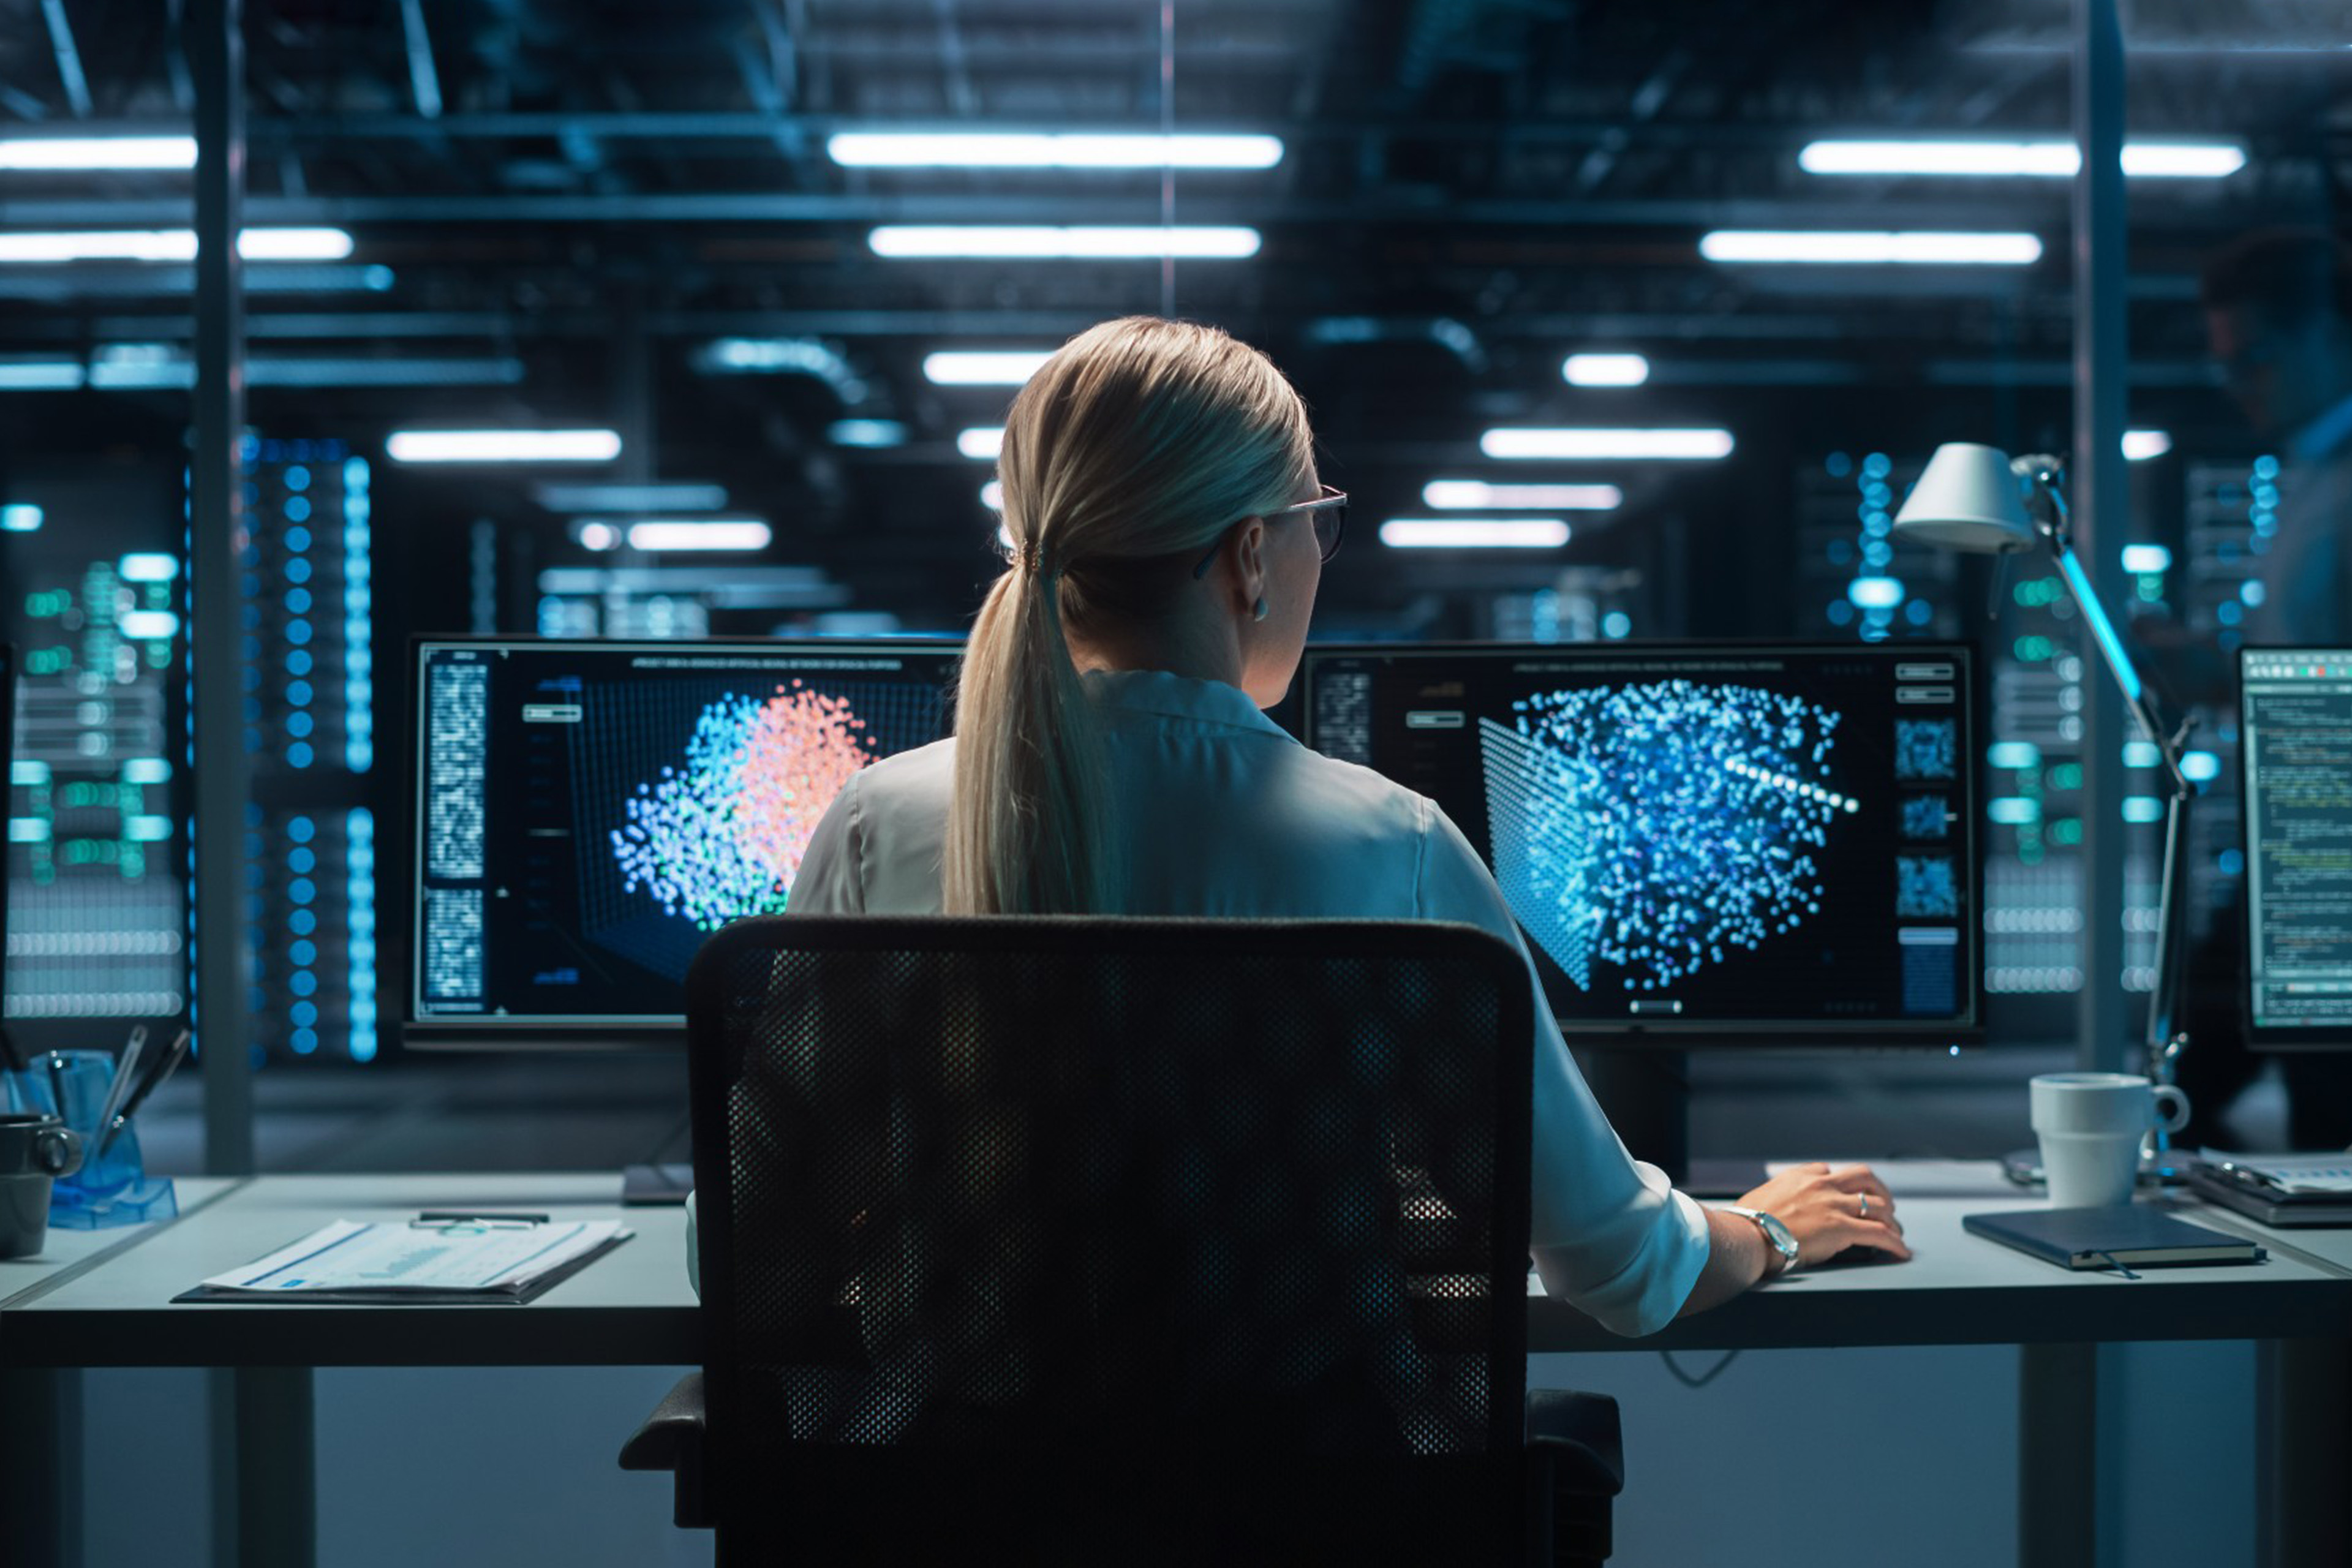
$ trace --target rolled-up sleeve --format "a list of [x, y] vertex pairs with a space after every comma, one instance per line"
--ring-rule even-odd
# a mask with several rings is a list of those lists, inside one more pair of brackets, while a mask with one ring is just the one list
[[1675, 1189], [1661, 1169], [1633, 1158], [1598, 1105], [1569, 1051], [1543, 993], [1523, 939], [1493, 878], [1454, 823], [1427, 801], [1416, 889], [1416, 912], [1421, 918], [1463, 921], [1491, 931], [1518, 950], [1535, 992], [1531, 1249], [1547, 1294], [1567, 1300], [1617, 1334], [1637, 1337], [1661, 1330], [1678, 1314], [1706, 1264], [1710, 1247], [1706, 1213], [1695, 1200]]

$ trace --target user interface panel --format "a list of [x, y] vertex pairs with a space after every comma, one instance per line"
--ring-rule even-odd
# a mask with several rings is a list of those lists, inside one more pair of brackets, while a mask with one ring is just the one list
[[2254, 1044], [2284, 1048], [2352, 1046], [2352, 648], [2249, 648], [2241, 654], [2249, 1019]]
[[1304, 671], [1307, 741], [1322, 752], [1368, 766], [1433, 799], [1484, 855], [1524, 931], [1557, 1016], [1581, 1030], [1765, 1040], [1828, 1034], [1910, 1043], [1967, 1037], [1979, 1026], [1981, 995], [1971, 660], [1966, 647], [1911, 643], [1880, 646], [1609, 645], [1310, 647]]
[[429, 1045], [437, 1031], [495, 1035], [498, 1029], [677, 1027], [683, 1016], [682, 982], [702, 940], [734, 919], [784, 910], [815, 826], [852, 775], [875, 761], [948, 734], [951, 686], [961, 649], [955, 643], [647, 643], [437, 639], [418, 644], [415, 657], [415, 894], [410, 1037]]

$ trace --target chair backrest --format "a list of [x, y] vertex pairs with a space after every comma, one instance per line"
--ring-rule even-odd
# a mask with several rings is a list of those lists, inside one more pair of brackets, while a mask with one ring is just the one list
[[920, 1510], [952, 1520], [958, 1545], [993, 1527], [1041, 1561], [1049, 1518], [1074, 1549], [1192, 1499], [1180, 1522], [1194, 1533], [1218, 1510], [1262, 1532], [1284, 1509], [1322, 1518], [1307, 1537], [1328, 1546], [1333, 1510], [1378, 1534], [1378, 1512], [1422, 1513], [1465, 1487], [1517, 1500], [1523, 1402], [1531, 1007], [1527, 971], [1511, 949], [1475, 929], [1420, 922], [778, 917], [732, 925], [705, 946], [689, 981], [689, 1022], [714, 1499], [723, 1529], [774, 1527], [799, 1543], [826, 1535], [835, 1552], [921, 1531]]

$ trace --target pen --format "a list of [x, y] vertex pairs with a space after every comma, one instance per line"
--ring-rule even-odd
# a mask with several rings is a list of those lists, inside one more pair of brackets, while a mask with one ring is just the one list
[[420, 1212], [416, 1224], [485, 1222], [502, 1222], [517, 1224], [545, 1224], [552, 1222], [551, 1215], [541, 1213], [430, 1210]]
[[146, 1099], [169, 1078], [187, 1054], [192, 1039], [191, 1032], [184, 1027], [157, 1065], [131, 1095], [127, 1104], [104, 1126], [97, 1152], [101, 1158], [116, 1136], [143, 1104]]
[[56, 1113], [62, 1121], [68, 1118], [64, 1088], [66, 1065], [60, 1053], [53, 1050], [47, 1054], [47, 1064], [51, 1083]]
[[147, 1041], [148, 1032], [143, 1023], [132, 1026], [118, 1061], [106, 1092], [94, 1128], [101, 1131], [109, 1126], [131, 1089]]

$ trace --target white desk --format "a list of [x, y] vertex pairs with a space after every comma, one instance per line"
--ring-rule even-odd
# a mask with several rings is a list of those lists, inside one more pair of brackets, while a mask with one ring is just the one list
[[[677, 1207], [622, 1209], [617, 1173], [264, 1177], [246, 1182], [115, 1248], [0, 1300], [0, 1368], [192, 1364], [235, 1369], [244, 1563], [309, 1563], [311, 1535], [310, 1368], [320, 1365], [678, 1365], [700, 1361], [698, 1316], [684, 1274], [684, 1213]], [[1529, 1349], [1535, 1352], [2015, 1342], [2027, 1347], [2021, 1387], [2021, 1507], [2027, 1563], [2066, 1562], [2088, 1530], [2086, 1466], [2098, 1342], [2223, 1338], [2337, 1346], [2352, 1330], [2352, 1231], [2265, 1237], [2282, 1248], [2262, 1267], [2143, 1271], [2139, 1279], [2067, 1272], [1961, 1230], [1965, 1213], [2036, 1206], [2033, 1194], [2004, 1184], [1990, 1168], [1881, 1162], [1916, 1257], [1909, 1265], [1860, 1265], [1797, 1274], [1639, 1342], [1612, 1336], [1561, 1302], [1529, 1301]], [[171, 1305], [170, 1298], [205, 1277], [262, 1255], [331, 1218], [410, 1218], [421, 1208], [473, 1206], [546, 1212], [562, 1218], [624, 1217], [638, 1236], [530, 1305], [365, 1307], [268, 1304]], [[2316, 1459], [2305, 1472], [2283, 1475], [2273, 1508], [2289, 1518], [2324, 1517], [2345, 1503], [2330, 1470], [2345, 1453], [2340, 1399], [2303, 1440]], [[2189, 1206], [2185, 1216], [2225, 1229], [2245, 1225]], [[2298, 1563], [2290, 1541], [2271, 1560]], [[2297, 1363], [2284, 1352], [2274, 1359], [2290, 1378]]]

